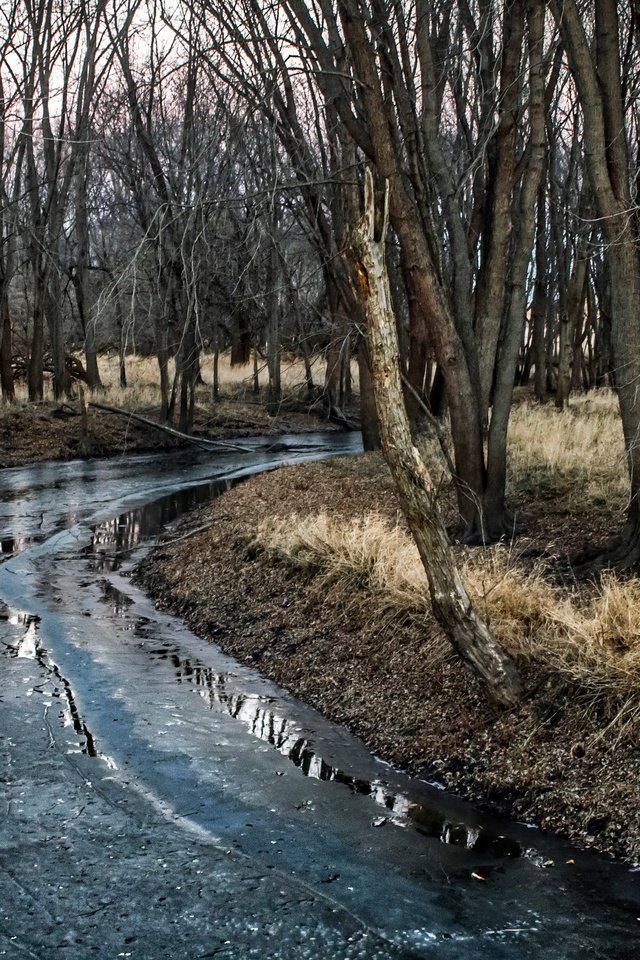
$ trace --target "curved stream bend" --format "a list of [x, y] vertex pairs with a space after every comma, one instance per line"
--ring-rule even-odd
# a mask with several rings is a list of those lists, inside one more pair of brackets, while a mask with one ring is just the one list
[[358, 741], [256, 674], [195, 637], [178, 620], [158, 612], [125, 574], [157, 531], [237, 477], [279, 464], [353, 451], [353, 436], [285, 438], [278, 453], [256, 440], [252, 455], [182, 455], [40, 466], [0, 472], [0, 530], [4, 562], [0, 566], [0, 741], [5, 792], [0, 849], [0, 956], [46, 957], [62, 946], [67, 957], [193, 958], [197, 957], [378, 958], [441, 956], [447, 958], [635, 958], [640, 914], [639, 876], [603, 859], [574, 851], [534, 831], [487, 818], [423, 782], [411, 780], [373, 758]]

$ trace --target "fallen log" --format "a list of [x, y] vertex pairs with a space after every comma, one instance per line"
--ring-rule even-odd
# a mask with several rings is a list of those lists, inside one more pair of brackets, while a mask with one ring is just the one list
[[181, 440], [204, 449], [230, 449], [245, 453], [253, 452], [248, 448], [230, 441], [218, 440], [208, 440], [204, 438], [189, 435], [137, 413], [109, 405], [91, 401], [87, 405], [99, 410], [112, 413], [143, 424]]

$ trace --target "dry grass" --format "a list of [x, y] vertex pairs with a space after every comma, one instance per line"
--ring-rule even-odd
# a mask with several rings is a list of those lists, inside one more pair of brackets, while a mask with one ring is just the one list
[[[118, 357], [102, 358], [100, 364], [101, 376], [106, 392], [101, 395], [107, 402], [130, 409], [151, 408], [159, 403], [159, 377], [157, 361], [154, 357], [131, 356], [127, 358], [127, 379], [130, 386], [123, 388], [119, 385]], [[253, 364], [232, 367], [228, 355], [220, 356], [219, 367], [220, 392], [226, 396], [245, 398], [251, 396], [253, 384]], [[297, 360], [289, 360], [282, 363], [282, 384], [285, 391], [293, 392], [304, 386], [304, 364]], [[201, 363], [201, 373], [206, 385], [198, 389], [198, 401], [207, 403], [210, 399], [213, 376], [213, 360], [211, 355], [203, 355]], [[324, 376], [324, 361], [317, 359], [312, 371], [317, 382], [322, 384]], [[259, 381], [262, 388], [267, 386], [267, 372], [263, 364], [259, 369]], [[173, 360], [169, 361], [169, 377], [173, 378], [175, 368]]]
[[[588, 710], [599, 710], [619, 730], [627, 723], [640, 721], [640, 580], [606, 575], [596, 588], [592, 584], [572, 593], [547, 580], [541, 566], [523, 565], [505, 545], [484, 550], [460, 553], [461, 572], [470, 593], [501, 643], [518, 659], [540, 663], [556, 677], [559, 687], [569, 684]], [[436, 635], [429, 608], [427, 581], [416, 548], [403, 528], [374, 513], [353, 519], [323, 515], [264, 522], [257, 532], [257, 539], [268, 551], [297, 565], [313, 569], [322, 584], [337, 584], [344, 597], [366, 597], [375, 625], [400, 623]], [[629, 493], [621, 425], [614, 395], [602, 392], [576, 401], [568, 411], [560, 412], [551, 407], [524, 403], [514, 407], [510, 431], [510, 481], [512, 492], [550, 501], [575, 515], [594, 510], [622, 513]], [[444, 469], [437, 448], [431, 441], [422, 447], [436, 476]], [[441, 639], [435, 648], [443, 656], [449, 651]]]
[[271, 518], [261, 523], [256, 536], [257, 543], [278, 557], [317, 574], [322, 588], [337, 586], [343, 595], [356, 600], [363, 595], [360, 591], [375, 595], [377, 603], [377, 616], [388, 622], [423, 626], [429, 611], [425, 574], [419, 560], [415, 546], [399, 526], [392, 526], [378, 514], [370, 513], [349, 522], [322, 514], [315, 517], [292, 515], [282, 519]]
[[[517, 659], [540, 665], [553, 679], [552, 687], [559, 693], [570, 687], [573, 695], [587, 713], [601, 717], [601, 733], [612, 731], [617, 736], [640, 723], [640, 580], [620, 580], [610, 573], [590, 595], [570, 594], [546, 580], [540, 568], [526, 569], [516, 562], [507, 548], [500, 546], [466, 555], [461, 565], [462, 576], [472, 597], [502, 645]], [[335, 587], [345, 603], [361, 603], [368, 609], [372, 625], [379, 631], [400, 625], [432, 638], [432, 656], [447, 657], [451, 650], [439, 634], [431, 617], [426, 577], [416, 547], [402, 528], [373, 513], [351, 520], [321, 514], [315, 517], [292, 516], [263, 522], [256, 533], [256, 542], [277, 558], [315, 572], [320, 589]]]
[[[138, 355], [127, 356], [126, 366], [128, 386], [124, 388], [119, 384], [119, 360], [117, 355], [104, 355], [99, 358], [100, 376], [105, 389], [99, 395], [103, 402], [133, 410], [149, 410], [159, 404], [159, 373], [157, 358]], [[219, 359], [219, 378], [221, 394], [243, 399], [252, 396], [253, 382], [253, 363], [231, 367], [229, 355], [224, 354]], [[304, 361], [291, 357], [283, 358], [281, 370], [282, 389], [286, 394], [306, 390]], [[209, 354], [203, 354], [201, 360], [201, 373], [206, 385], [199, 388], [199, 402], [209, 402], [213, 377], [213, 357]], [[312, 360], [312, 374], [316, 385], [323, 386], [327, 363], [321, 355]], [[268, 378], [265, 362], [260, 362], [258, 373], [260, 387], [266, 389]], [[27, 384], [20, 381], [16, 386], [18, 402], [27, 402]], [[53, 400], [51, 381], [47, 378], [45, 382], [45, 400]], [[352, 363], [352, 377], [354, 391], [358, 388], [357, 362]], [[171, 359], [169, 365], [170, 380], [174, 377], [175, 365]]]
[[581, 512], [586, 505], [612, 512], [621, 512], [627, 504], [629, 488], [620, 416], [615, 396], [608, 390], [575, 399], [569, 409], [561, 412], [550, 405], [524, 403], [514, 408], [509, 427], [509, 474], [511, 489], [514, 493], [534, 494], [539, 497], [553, 497], [569, 510]]

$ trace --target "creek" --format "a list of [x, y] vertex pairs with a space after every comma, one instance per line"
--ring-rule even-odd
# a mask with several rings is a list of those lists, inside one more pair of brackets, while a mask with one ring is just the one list
[[252, 473], [290, 463], [357, 452], [353, 434], [246, 440], [248, 453], [184, 453], [31, 466], [0, 471], [0, 755], [3, 786], [0, 844], [0, 956], [49, 958], [61, 947], [66, 958], [272, 958], [513, 958], [636, 958], [640, 928], [640, 873], [600, 856], [579, 851], [524, 824], [507, 823], [445, 794], [437, 785], [408, 777], [370, 754], [363, 744], [253, 671], [192, 634], [181, 621], [159, 611], [130, 580], [131, 571], [157, 536], [187, 512]]

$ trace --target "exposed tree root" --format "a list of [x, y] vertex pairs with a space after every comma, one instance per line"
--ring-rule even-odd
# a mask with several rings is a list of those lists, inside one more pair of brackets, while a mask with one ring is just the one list
[[573, 567], [577, 574], [581, 576], [596, 575], [611, 569], [618, 573], [632, 575], [640, 574], [640, 524], [637, 520], [626, 525], [620, 537], [614, 539], [607, 545], [599, 545], [587, 550], [574, 561]]

